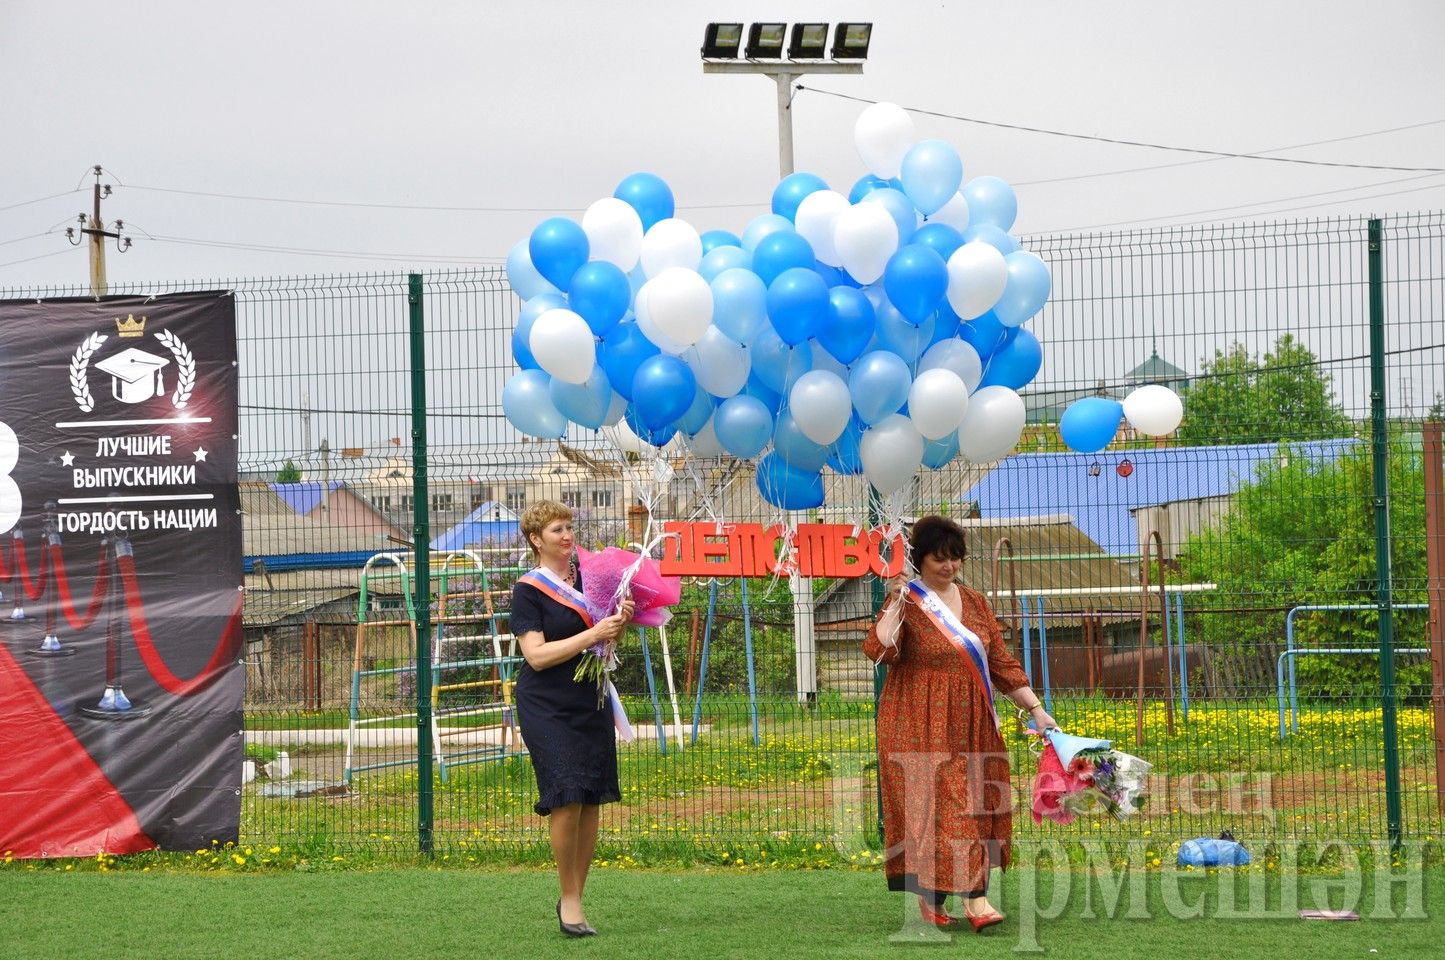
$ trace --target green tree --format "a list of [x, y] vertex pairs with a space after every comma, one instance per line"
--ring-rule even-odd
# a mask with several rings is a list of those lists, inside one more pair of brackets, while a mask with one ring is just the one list
[[1202, 362], [1203, 376], [1189, 388], [1185, 402], [1185, 416], [1178, 435], [1183, 442], [1200, 444], [1259, 443], [1351, 436], [1352, 426], [1335, 399], [1329, 377], [1310, 350], [1285, 333], [1262, 358], [1253, 357], [1237, 342], [1227, 353], [1216, 350], [1214, 359]]
[[288, 459], [280, 470], [276, 475], [275, 482], [280, 483], [296, 483], [302, 481], [302, 474], [299, 468], [292, 460]]
[[[1262, 467], [1254, 483], [1241, 488], [1221, 523], [1190, 538], [1181, 550], [1181, 569], [1188, 582], [1212, 582], [1218, 589], [1190, 600], [1196, 610], [1203, 608], [1195, 638], [1207, 643], [1226, 677], [1234, 677], [1237, 686], [1258, 688], [1273, 684], [1274, 659], [1285, 647], [1285, 609], [1304, 604], [1359, 605], [1374, 603], [1376, 582], [1372, 471], [1369, 446], [1362, 441], [1332, 463], [1282, 444], [1278, 461]], [[1422, 603], [1426, 598], [1423, 467], [1420, 452], [1405, 441], [1391, 445], [1389, 476], [1393, 597], [1395, 604]], [[1366, 655], [1298, 657], [1297, 670], [1302, 694], [1316, 697], [1369, 697], [1378, 695], [1378, 658]], [[1378, 616], [1372, 609], [1296, 615], [1294, 645], [1371, 649], [1378, 647]], [[1426, 696], [1430, 687], [1429, 663], [1418, 656], [1402, 657], [1396, 673], [1401, 696]], [[1394, 611], [1396, 647], [1426, 646], [1426, 611]], [[1231, 612], [1208, 616], [1211, 607]], [[1259, 613], [1237, 613], [1252, 607]]]

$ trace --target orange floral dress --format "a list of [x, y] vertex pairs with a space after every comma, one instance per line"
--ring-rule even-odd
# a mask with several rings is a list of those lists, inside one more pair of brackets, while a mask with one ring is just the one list
[[[909, 601], [905, 608], [895, 647], [881, 642], [875, 622], [864, 643], [864, 652], [872, 660], [889, 665], [877, 713], [877, 739], [883, 806], [888, 889], [980, 894], [986, 887], [991, 866], [1006, 867], [1010, 859], [1012, 795], [1007, 751], [976, 675], [956, 648], [917, 604]], [[960, 585], [961, 621], [986, 644], [992, 684], [997, 694], [1005, 694], [1027, 685], [1027, 675], [1005, 646], [998, 621], [981, 593]], [[899, 599], [895, 592], [885, 602], [884, 611]]]

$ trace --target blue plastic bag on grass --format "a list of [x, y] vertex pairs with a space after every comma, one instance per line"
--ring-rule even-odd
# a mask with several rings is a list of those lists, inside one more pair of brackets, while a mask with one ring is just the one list
[[1210, 867], [1248, 865], [1251, 861], [1249, 853], [1239, 842], [1233, 840], [1202, 837], [1186, 841], [1181, 845], [1178, 855], [1179, 866]]

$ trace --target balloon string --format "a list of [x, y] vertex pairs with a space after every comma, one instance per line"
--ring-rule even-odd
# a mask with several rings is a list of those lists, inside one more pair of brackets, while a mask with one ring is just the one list
[[25, 593], [29, 600], [36, 601], [43, 595], [46, 585], [49, 565], [46, 561], [46, 552], [43, 548], [40, 555], [40, 570], [38, 576], [32, 584], [28, 564], [28, 557], [23, 545], [23, 541], [16, 541], [14, 547], [15, 565]]
[[62, 611], [73, 629], [81, 630], [91, 625], [103, 606], [111, 574], [110, 564], [106, 562], [107, 547], [102, 544], [97, 565], [97, 573], [93, 589], [93, 595], [83, 616], [77, 612], [65, 568], [61, 547], [57, 543], [49, 546], [50, 564], [54, 572], [56, 586]]
[[223, 669], [233, 663], [241, 647], [241, 597], [237, 598], [222, 634], [210, 659], [195, 676], [185, 681], [170, 670], [156, 648], [144, 615], [144, 605], [135, 576], [134, 557], [117, 556], [117, 566], [124, 589], [125, 602], [131, 629], [139, 654], [153, 678], [167, 691], [178, 696], [189, 696], [201, 692], [223, 675]]

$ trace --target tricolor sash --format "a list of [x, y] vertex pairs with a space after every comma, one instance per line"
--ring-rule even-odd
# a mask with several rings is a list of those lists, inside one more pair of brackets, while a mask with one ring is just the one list
[[[519, 577], [519, 582], [526, 583], [560, 604], [574, 611], [589, 629], [595, 625], [595, 619], [589, 611], [585, 597], [582, 593], [546, 568], [538, 567]], [[629, 722], [617, 691], [611, 680], [607, 677], [605, 684], [615, 727], [620, 737], [626, 742], [632, 742], [635, 738], [635, 733]]]
[[919, 580], [911, 580], [908, 587], [916, 603], [962, 656], [981, 686], [987, 706], [997, 729], [999, 724], [993, 701], [994, 697], [988, 663], [987, 650], [984, 641], [962, 623], [939, 597]]

